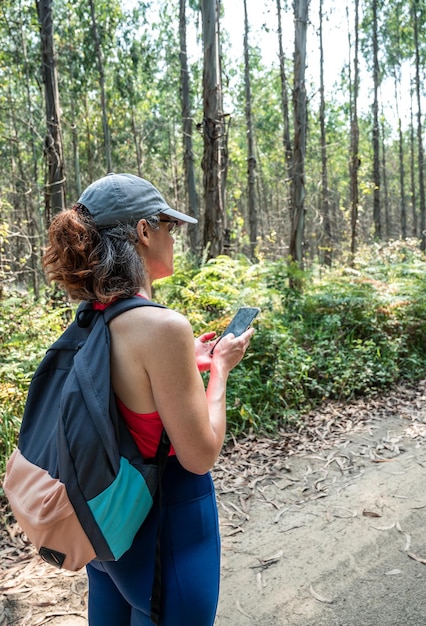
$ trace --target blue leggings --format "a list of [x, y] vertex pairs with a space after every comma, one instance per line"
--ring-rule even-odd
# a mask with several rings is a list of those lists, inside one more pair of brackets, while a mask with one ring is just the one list
[[[214, 488], [210, 474], [201, 476], [185, 471], [175, 457], [170, 457], [163, 478], [162, 528], [161, 535], [162, 589], [161, 626], [213, 626], [218, 602], [220, 569], [220, 542], [217, 511]], [[159, 507], [155, 503], [148, 517], [139, 531], [130, 549], [117, 562], [104, 562], [92, 561], [87, 567], [89, 582], [89, 626], [151, 626], [150, 603], [154, 571], [156, 535], [159, 519]]]

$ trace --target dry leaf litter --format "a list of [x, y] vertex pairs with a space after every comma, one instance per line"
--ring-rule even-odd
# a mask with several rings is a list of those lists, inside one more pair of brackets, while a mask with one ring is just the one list
[[[244, 532], [246, 523], [250, 520], [252, 501], [261, 502], [271, 510], [270, 523], [278, 523], [283, 515], [292, 507], [299, 507], [308, 501], [324, 498], [336, 484], [335, 471], [345, 480], [339, 482], [339, 490], [361, 477], [358, 460], [361, 456], [364, 463], [391, 463], [404, 452], [404, 439], [408, 437], [421, 445], [426, 442], [426, 379], [414, 385], [399, 385], [390, 393], [350, 402], [331, 402], [303, 416], [298, 428], [282, 429], [275, 438], [251, 434], [228, 443], [221, 454], [213, 471], [219, 509], [222, 536], [226, 538]], [[56, 570], [41, 561], [12, 517], [4, 500], [0, 509], [2, 523], [0, 533], [0, 626], [82, 625], [86, 623], [87, 588], [84, 571], [74, 573]], [[379, 422], [390, 416], [397, 416], [406, 422], [404, 435], [387, 432], [379, 437], [374, 437], [374, 430]], [[283, 551], [279, 550], [258, 559], [252, 566], [256, 572], [256, 582], [260, 590], [263, 586], [262, 573], [282, 558]], [[291, 459], [300, 456], [306, 458], [306, 469], [303, 476], [292, 476]], [[418, 555], [410, 550], [410, 539], [397, 524], [393, 524], [404, 536], [406, 556], [426, 565], [425, 555]], [[334, 506], [327, 514], [334, 517], [351, 518], [357, 513], [347, 508]], [[374, 510], [363, 510], [361, 515], [381, 521], [380, 502]], [[310, 586], [311, 595], [321, 603], [331, 603], [331, 599]], [[351, 438], [355, 433], [359, 437], [356, 449], [351, 448]], [[237, 599], [236, 608], [241, 614], [247, 615]], [[377, 530], [389, 530], [391, 526], [385, 527], [377, 525]], [[390, 570], [387, 575], [397, 575], [399, 570]], [[296, 526], [289, 526], [284, 532], [292, 530]]]

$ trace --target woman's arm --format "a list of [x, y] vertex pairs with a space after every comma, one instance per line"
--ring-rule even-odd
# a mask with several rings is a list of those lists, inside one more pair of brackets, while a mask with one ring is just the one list
[[[180, 463], [189, 471], [200, 474], [207, 472], [214, 464], [222, 447], [226, 430], [226, 387], [229, 371], [242, 360], [254, 330], [250, 329], [238, 338], [231, 335], [222, 338], [210, 359], [210, 376], [206, 391], [198, 367], [193, 332], [188, 321], [178, 313], [169, 310], [144, 308], [131, 311], [114, 320], [122, 324], [114, 326], [114, 388], [123, 402], [133, 410], [142, 413], [158, 410]], [[122, 323], [127, 316], [126, 326]]]

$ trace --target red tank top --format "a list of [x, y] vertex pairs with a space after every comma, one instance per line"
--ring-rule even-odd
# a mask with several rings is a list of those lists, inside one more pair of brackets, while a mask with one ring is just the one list
[[[159, 413], [156, 411], [152, 413], [144, 414], [139, 414], [134, 412], [124, 405], [118, 397], [116, 397], [117, 405], [119, 410], [143, 457], [147, 459], [155, 457], [158, 445], [162, 434], [163, 426]], [[169, 455], [175, 454], [172, 446]]]
[[[159, 413], [157, 411], [149, 414], [139, 414], [126, 407], [116, 395], [117, 406], [131, 433], [143, 457], [147, 459], [155, 457], [161, 436], [163, 427]], [[92, 307], [96, 310], [103, 310], [108, 306], [99, 302], [93, 302]], [[169, 455], [175, 454], [172, 446]], [[137, 294], [139, 297], [144, 298], [141, 294]]]

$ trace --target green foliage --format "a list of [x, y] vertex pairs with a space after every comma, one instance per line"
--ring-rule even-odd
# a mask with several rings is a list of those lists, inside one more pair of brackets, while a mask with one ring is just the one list
[[178, 270], [175, 276], [157, 287], [157, 294], [163, 296], [168, 305], [181, 310], [190, 318], [196, 333], [209, 329], [222, 330], [238, 306], [243, 304], [260, 306], [263, 311], [255, 324], [257, 329], [248, 353], [240, 365], [230, 375], [228, 390], [228, 428], [234, 435], [249, 430], [274, 432], [280, 424], [296, 419], [302, 412], [330, 399], [346, 399], [369, 394], [388, 387], [398, 380], [418, 378], [426, 374], [426, 288], [424, 281], [426, 263], [415, 242], [405, 241], [363, 250], [358, 256], [355, 270], [341, 267], [320, 276], [298, 273], [297, 278], [302, 280], [304, 290], [299, 292], [289, 289], [289, 277], [295, 278], [295, 270], [282, 261], [253, 265], [246, 259], [235, 260], [224, 257], [209, 261], [197, 271]]
[[[294, 278], [294, 270], [282, 261], [253, 264], [246, 258], [234, 259], [223, 256], [197, 266], [185, 255], [177, 256], [174, 276], [160, 281], [155, 286], [155, 298], [189, 317], [196, 335], [211, 330], [221, 333], [237, 308], [242, 305], [258, 305], [262, 311], [255, 323], [256, 331], [245, 359], [230, 373], [227, 398], [228, 432], [235, 436], [249, 431], [274, 433], [281, 425], [296, 422], [303, 427], [303, 412], [330, 399], [344, 400], [376, 392], [402, 380], [414, 380], [426, 375], [426, 260], [413, 240], [381, 246], [377, 245], [359, 252], [354, 268], [338, 267], [325, 273], [323, 269], [296, 276], [303, 285], [302, 292], [289, 289], [289, 277]], [[64, 308], [51, 310], [46, 304], [33, 304], [26, 298], [12, 296], [1, 303], [0, 337], [3, 355], [0, 373], [1, 412], [0, 417], [0, 440], [1, 458], [6, 458], [15, 442], [30, 378], [45, 349], [58, 336], [68, 319]]]
[[11, 294], [8, 298], [0, 301], [0, 343], [2, 347], [2, 356], [0, 366], [0, 458], [4, 460], [8, 457], [15, 444], [24, 407], [27, 390], [33, 373], [48, 347], [58, 336], [69, 322], [69, 306], [61, 306], [48, 311], [46, 303], [40, 303], [34, 304], [27, 295], [19, 294]]

